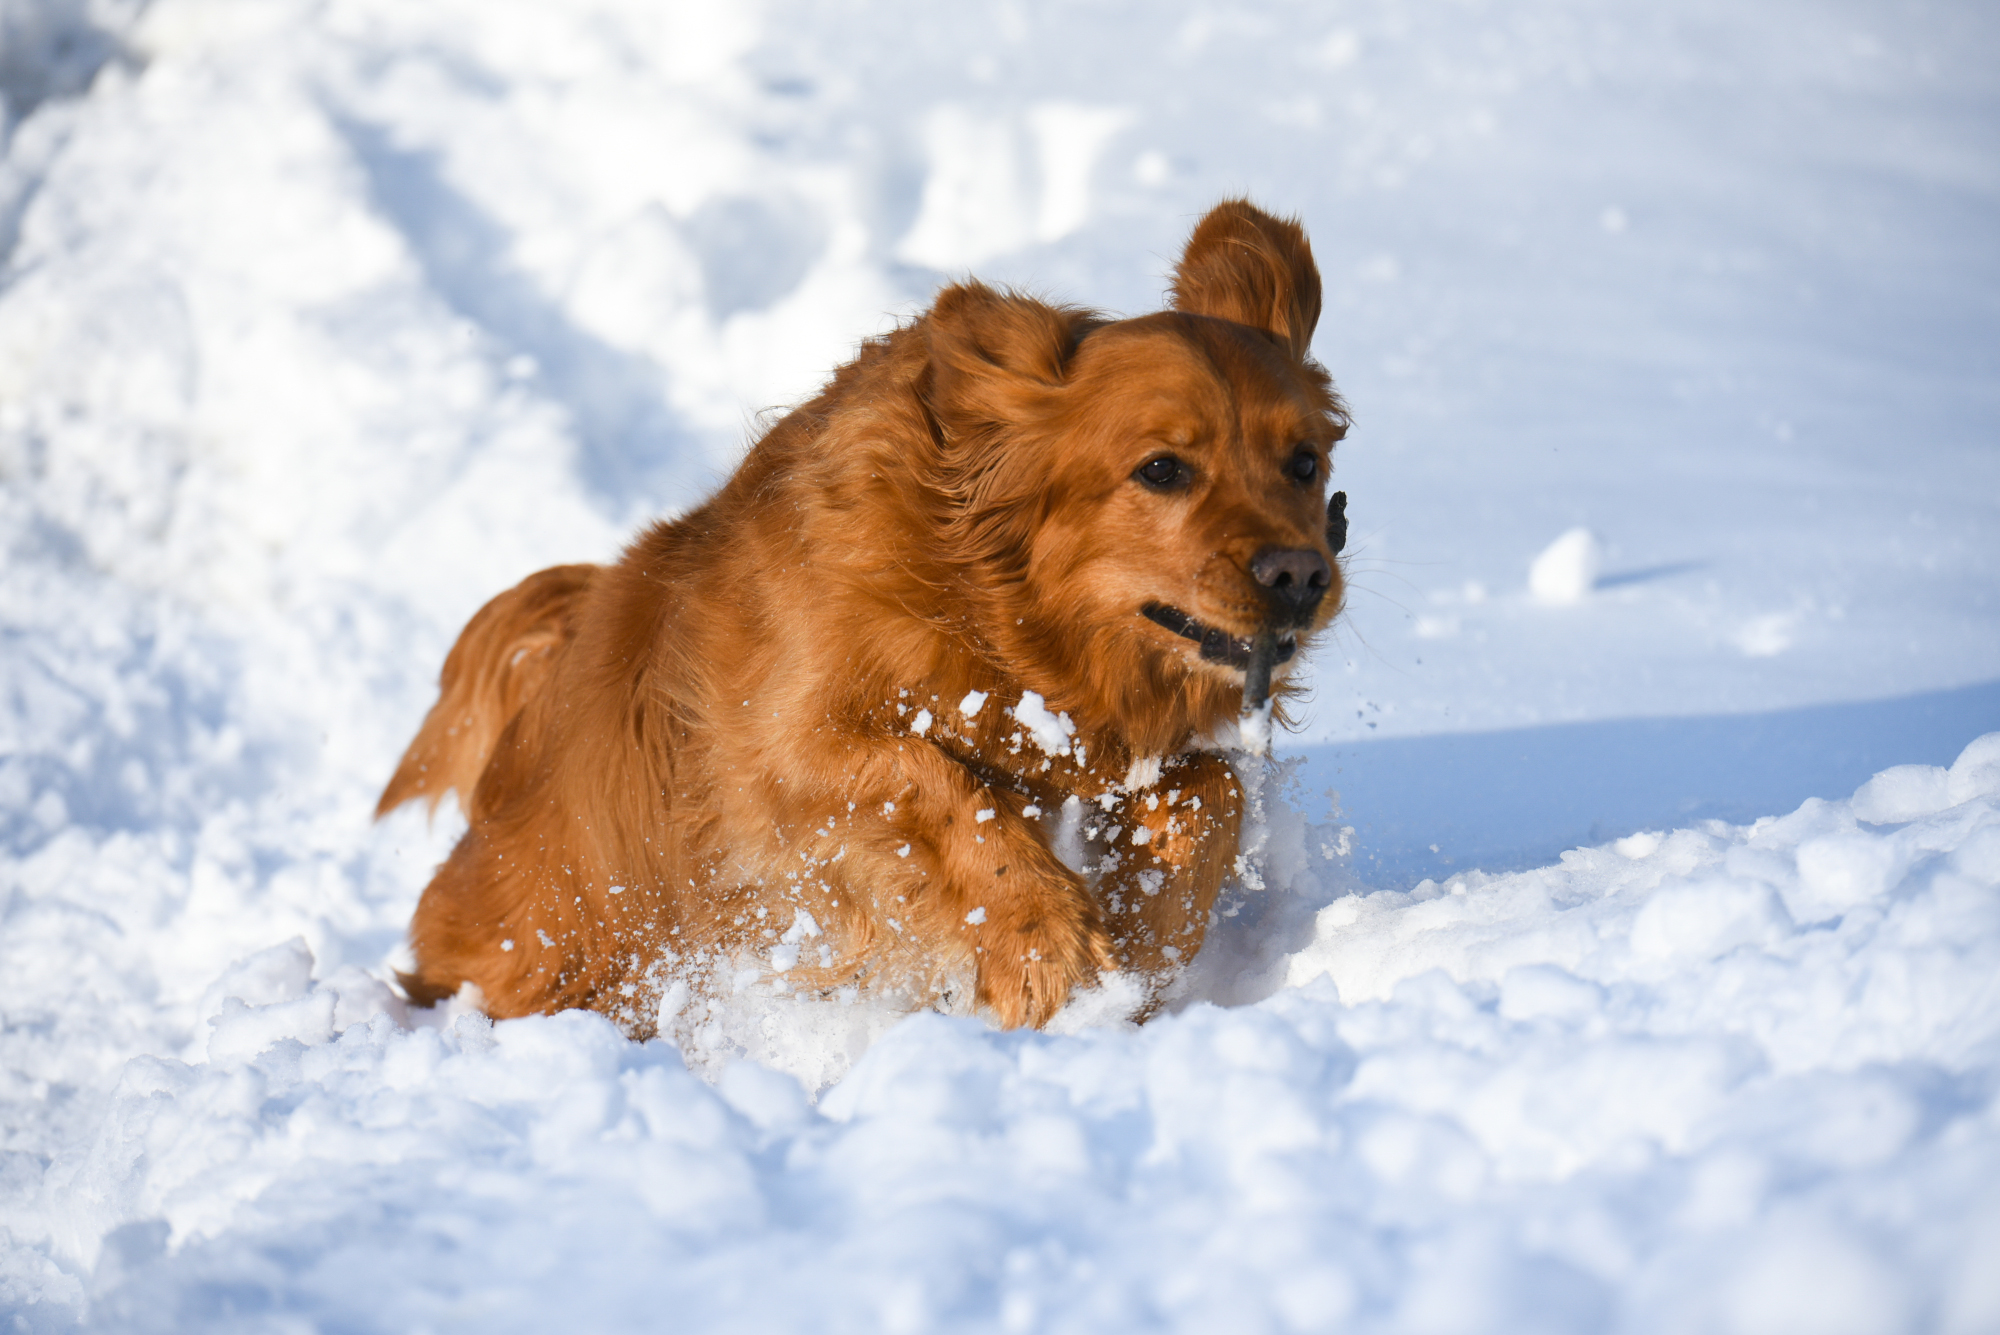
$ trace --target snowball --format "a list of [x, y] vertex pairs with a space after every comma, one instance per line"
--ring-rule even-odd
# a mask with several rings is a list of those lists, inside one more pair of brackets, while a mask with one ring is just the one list
[[933, 720], [931, 712], [926, 708], [920, 708], [912, 723], [911, 729], [914, 734], [920, 736], [925, 735]]
[[958, 707], [961, 714], [968, 719], [976, 716], [988, 697], [988, 693], [974, 690], [968, 692], [960, 701]]
[[1597, 537], [1588, 528], [1576, 527], [1563, 533], [1538, 555], [1530, 565], [1529, 589], [1536, 601], [1551, 605], [1569, 605], [1582, 601], [1594, 587], [1601, 569], [1602, 547]]

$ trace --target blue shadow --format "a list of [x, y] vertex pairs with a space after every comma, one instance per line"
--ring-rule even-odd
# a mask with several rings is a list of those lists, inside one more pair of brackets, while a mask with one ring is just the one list
[[1605, 589], [1642, 583], [1647, 583], [1705, 569], [1709, 563], [1701, 560], [1687, 560], [1638, 569], [1604, 574], [1596, 580], [1594, 588]]
[[568, 412], [580, 443], [579, 476], [616, 517], [632, 509], [636, 500], [670, 491], [673, 457], [703, 457], [699, 445], [676, 421], [668, 405], [664, 372], [641, 357], [618, 349], [571, 323], [558, 304], [512, 266], [506, 229], [450, 185], [436, 153], [399, 147], [385, 129], [336, 116], [334, 121], [361, 166], [377, 216], [403, 236], [433, 292], [456, 313], [484, 332], [498, 361], [523, 352], [535, 360], [538, 387]]
[[1383, 739], [1300, 747], [1299, 789], [1314, 800], [1327, 789], [1338, 790], [1342, 822], [1355, 826], [1354, 871], [1367, 884], [1395, 889], [1473, 868], [1499, 873], [1553, 862], [1565, 849], [1598, 844], [1641, 830], [1672, 829], [1715, 817], [1737, 823], [1790, 812], [1808, 797], [1844, 798], [1876, 772], [1901, 763], [1948, 765], [1973, 738], [2000, 729], [2000, 680], [1972, 686], [1891, 699], [1752, 714], [1610, 721], [1483, 733]]

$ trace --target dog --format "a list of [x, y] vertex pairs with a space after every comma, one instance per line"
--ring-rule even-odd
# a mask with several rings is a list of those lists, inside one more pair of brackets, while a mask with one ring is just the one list
[[1173, 274], [1168, 310], [1120, 320], [967, 281], [943, 288], [929, 311], [861, 348], [820, 393], [767, 429], [726, 484], [700, 508], [644, 530], [614, 565], [565, 565], [533, 575], [477, 612], [444, 662], [439, 696], [380, 799], [378, 813], [457, 792], [469, 827], [423, 893], [409, 932], [414, 967], [400, 977], [413, 1002], [433, 1005], [471, 983], [494, 1018], [587, 1006], [645, 1038], [676, 981], [715, 997], [754, 974], [803, 991], [854, 986], [917, 1006], [982, 1011], [1003, 1027], [1042, 1026], [1076, 990], [1123, 970], [1154, 1000], [1201, 947], [1219, 887], [1234, 868], [1244, 797], [1215, 741], [1276, 690], [1343, 604], [1344, 493], [1327, 497], [1332, 448], [1347, 431], [1347, 410], [1308, 347], [1321, 307], [1321, 284], [1303, 228], [1237, 199], [1200, 219]]

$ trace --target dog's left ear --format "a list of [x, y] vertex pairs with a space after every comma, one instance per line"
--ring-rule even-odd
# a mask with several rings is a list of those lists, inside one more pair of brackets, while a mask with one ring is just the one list
[[934, 413], [953, 435], [975, 434], [994, 424], [1031, 422], [1045, 413], [1052, 393], [1059, 389], [1078, 340], [1093, 321], [1085, 312], [1041, 302], [969, 282], [944, 288], [924, 322], [930, 343], [930, 381], [927, 398]]
[[1240, 199], [1217, 204], [1197, 225], [1176, 268], [1171, 289], [1172, 306], [1180, 311], [1226, 319], [1266, 331], [1297, 360], [1304, 361], [1322, 307], [1321, 281], [1305, 232], [1295, 220], [1277, 218]]

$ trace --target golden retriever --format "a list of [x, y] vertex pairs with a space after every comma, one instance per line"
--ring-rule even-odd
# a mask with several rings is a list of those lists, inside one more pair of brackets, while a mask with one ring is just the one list
[[769, 428], [716, 496], [683, 517], [646, 528], [613, 566], [558, 566], [498, 596], [472, 619], [443, 665], [440, 695], [382, 797], [378, 812], [457, 790], [470, 826], [423, 894], [411, 927], [410, 997], [429, 1004], [474, 983], [493, 1017], [594, 1007], [640, 1037], [653, 1032], [661, 996], [676, 980], [712, 995], [751, 968], [804, 989], [855, 986], [922, 1004], [984, 1009], [1003, 1026], [1041, 1025], [1103, 970], [1129, 971], [1153, 996], [1201, 947], [1216, 892], [1234, 865], [1243, 797], [1214, 739], [1249, 717], [1341, 607], [1345, 493], [1327, 497], [1330, 451], [1346, 430], [1345, 408], [1307, 347], [1321, 307], [1320, 282], [1303, 229], [1235, 200], [1202, 218], [1175, 269], [1169, 310], [1121, 321], [968, 282], [944, 288], [929, 312], [863, 347], [820, 394]]

